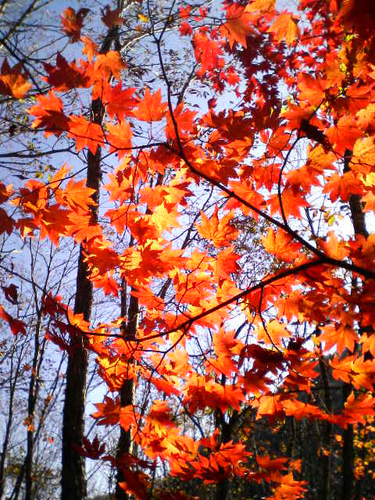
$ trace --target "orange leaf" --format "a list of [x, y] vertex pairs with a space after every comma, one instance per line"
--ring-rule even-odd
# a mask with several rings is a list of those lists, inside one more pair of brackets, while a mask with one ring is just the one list
[[110, 145], [110, 153], [115, 152], [117, 153], [119, 159], [126, 155], [127, 150], [131, 148], [132, 130], [130, 126], [129, 122], [121, 122], [121, 121], [116, 124], [107, 123], [106, 127], [109, 133], [105, 136], [107, 140]]
[[138, 106], [134, 112], [133, 111], [133, 116], [139, 120], [148, 122], [159, 121], [165, 117], [167, 109], [167, 103], [162, 103], [161, 99], [161, 89], [157, 90], [154, 94], [151, 94], [147, 86], [145, 92], [144, 98], [139, 102]]
[[79, 40], [81, 32], [81, 28], [83, 27], [83, 21], [86, 16], [90, 11], [90, 10], [86, 8], [82, 8], [76, 13], [74, 9], [70, 7], [67, 7], [61, 16], [61, 20], [63, 28], [64, 33], [70, 37], [70, 42], [73, 43]]
[[82, 41], [84, 43], [84, 47], [82, 51], [83, 54], [86, 54], [88, 62], [92, 62], [94, 58], [94, 56], [98, 55], [99, 52], [98, 47], [96, 43], [94, 43], [92, 39], [88, 37], [81, 37], [81, 43]]
[[27, 82], [27, 78], [26, 74], [22, 74], [21, 71], [22, 66], [20, 63], [16, 65], [11, 68], [8, 63], [6, 58], [3, 63], [1, 68], [0, 83], [0, 93], [5, 95], [9, 95], [17, 99], [22, 99], [26, 95], [28, 91], [32, 86], [31, 84]]
[[38, 104], [31, 107], [28, 111], [29, 114], [36, 116], [36, 117], [31, 126], [33, 128], [45, 127], [45, 136], [47, 137], [53, 134], [59, 137], [63, 131], [69, 130], [69, 120], [63, 112], [63, 104], [61, 99], [57, 97], [55, 93], [51, 90], [46, 97], [42, 95], [37, 97]]
[[288, 13], [281, 13], [276, 17], [276, 21], [274, 23], [268, 31], [273, 32], [275, 35], [276, 40], [280, 41], [285, 40], [287, 45], [293, 45], [296, 39], [299, 39], [300, 33], [298, 26], [298, 20], [292, 14]]
[[234, 43], [236, 42], [246, 48], [246, 39], [253, 31], [251, 24], [253, 20], [253, 15], [245, 8], [237, 5], [233, 5], [227, 9], [227, 21], [220, 29], [222, 35], [228, 39], [230, 47], [233, 48]]
[[230, 221], [234, 218], [232, 212], [227, 213], [219, 222], [218, 215], [218, 207], [216, 207], [214, 213], [210, 219], [201, 211], [201, 217], [202, 221], [201, 225], [196, 224], [198, 232], [204, 238], [212, 240], [213, 245], [217, 248], [225, 246], [230, 246], [230, 241], [236, 239], [238, 232], [236, 228], [230, 225]]
[[275, 234], [274, 228], [270, 228], [266, 236], [262, 236], [262, 243], [266, 251], [274, 255], [279, 259], [285, 262], [292, 263], [300, 254], [301, 244], [293, 241], [293, 237], [284, 231], [278, 230]]
[[69, 130], [68, 137], [73, 137], [76, 142], [76, 148], [77, 152], [81, 151], [86, 145], [92, 153], [95, 154], [98, 147], [103, 145], [104, 141], [104, 135], [101, 126], [95, 123], [91, 122], [87, 120], [82, 116], [69, 116]]

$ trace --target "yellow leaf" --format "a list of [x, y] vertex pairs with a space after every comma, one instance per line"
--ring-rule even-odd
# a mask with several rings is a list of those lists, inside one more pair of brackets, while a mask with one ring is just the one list
[[149, 18], [146, 16], [142, 14], [138, 14], [138, 19], [142, 22], [147, 23], [149, 22]]

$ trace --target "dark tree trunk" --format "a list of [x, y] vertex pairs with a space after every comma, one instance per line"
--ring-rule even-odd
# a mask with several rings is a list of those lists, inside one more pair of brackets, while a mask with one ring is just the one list
[[[86, 498], [86, 484], [84, 458], [76, 452], [74, 445], [81, 445], [84, 434], [84, 417], [86, 393], [86, 382], [88, 366], [88, 353], [84, 346], [84, 337], [78, 335], [71, 339], [72, 355], [69, 356], [66, 377], [66, 385], [63, 418], [62, 463], [62, 500], [82, 500]], [[93, 283], [87, 278], [88, 274], [87, 266], [83, 259], [83, 248], [81, 244], [78, 266], [74, 314], [82, 314], [86, 321], [90, 321], [93, 296]], [[95, 201], [99, 202], [99, 192], [101, 172], [101, 152], [99, 147], [95, 156], [89, 152], [88, 159], [87, 186], [96, 190], [94, 197]], [[92, 207], [94, 219], [97, 219], [97, 207]]]
[[[127, 304], [126, 287], [125, 279], [123, 281], [122, 285], [121, 304], [121, 312], [122, 316], [127, 316], [127, 322], [123, 328], [123, 335], [128, 339], [136, 338], [138, 322], [138, 314], [139, 312], [138, 299], [130, 294], [129, 301], [129, 305]], [[134, 384], [133, 379], [124, 380], [120, 393], [120, 398], [121, 408], [134, 403]], [[117, 459], [121, 461], [122, 455], [131, 453], [131, 434], [130, 429], [126, 432], [121, 426], [120, 435], [117, 448]], [[118, 500], [128, 500], [128, 494], [121, 488], [120, 483], [124, 481], [124, 474], [121, 466], [119, 466], [117, 471], [115, 499]]]
[[[78, 454], [74, 446], [81, 445], [84, 435], [84, 419], [86, 392], [86, 383], [88, 367], [88, 354], [84, 344], [85, 339], [77, 334], [71, 341], [72, 355], [69, 356], [66, 377], [66, 388], [63, 415], [62, 483], [61, 500], [84, 500], [86, 496], [86, 483], [84, 458]], [[85, 321], [90, 321], [93, 298], [93, 284], [88, 278], [88, 270], [84, 258], [84, 248], [81, 244], [78, 264], [75, 305], [74, 306], [74, 314], [83, 314]], [[92, 197], [96, 205], [92, 207], [92, 216], [95, 223], [98, 219], [98, 207], [102, 172], [101, 167], [101, 148], [99, 147], [94, 155], [88, 150], [87, 171], [87, 178], [86, 185], [95, 190]], [[105, 111], [104, 107], [100, 99], [92, 101], [91, 112], [91, 118], [94, 123], [101, 125]], [[101, 46], [100, 53], [105, 54], [110, 50], [112, 43], [118, 38], [118, 25], [110, 28]]]
[[[343, 465], [342, 500], [350, 500], [353, 498], [355, 482], [354, 473], [354, 430], [353, 425], [349, 424], [344, 432], [343, 441]], [[366, 228], [365, 217], [362, 207], [361, 198], [359, 195], [351, 195], [349, 199], [349, 203], [353, 228], [356, 236], [361, 235], [366, 238], [369, 236]], [[344, 172], [350, 171], [350, 163], [352, 156], [352, 151], [346, 149], [344, 157]], [[344, 384], [343, 391], [344, 403], [354, 388], [349, 384]], [[355, 288], [356, 284], [353, 280], [353, 285]], [[359, 325], [359, 330], [361, 330], [361, 325]]]

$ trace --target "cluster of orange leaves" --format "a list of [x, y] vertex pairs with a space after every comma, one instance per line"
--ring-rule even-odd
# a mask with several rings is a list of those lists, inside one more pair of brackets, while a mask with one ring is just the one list
[[[54, 64], [44, 64], [49, 94], [36, 96], [36, 103], [27, 110], [33, 118], [32, 128], [44, 130], [45, 136], [65, 134], [73, 139], [77, 152], [87, 148], [94, 154], [100, 146], [117, 156], [119, 163], [103, 187], [115, 206], [102, 216], [118, 235], [130, 234], [135, 243], [119, 253], [101, 225], [92, 219], [93, 191], [65, 165], [47, 182], [30, 178], [19, 190], [0, 183], [0, 232], [19, 231], [24, 239], [38, 234], [58, 245], [61, 238], [72, 238], [84, 247], [91, 281], [107, 295], [117, 296], [123, 278], [145, 312], [135, 339], [121, 338], [122, 317], [93, 328], [56, 299], [49, 296], [44, 310], [52, 319], [48, 338], [69, 351], [69, 337], [84, 334], [86, 347], [96, 353], [100, 374], [114, 396], [97, 405], [95, 417], [100, 425], [119, 425], [129, 431], [152, 462], [158, 457], [169, 462], [171, 474], [187, 480], [198, 477], [209, 483], [237, 476], [258, 482], [265, 480], [275, 485], [273, 499], [300, 498], [305, 483], [294, 479], [295, 466], [285, 458], [254, 457], [241, 441], [220, 442], [219, 429], [210, 437], [196, 440], [183, 432], [173, 411], [173, 397], [178, 397], [186, 411], [195, 415], [208, 409], [229, 415], [247, 408], [271, 422], [290, 416], [330, 422], [343, 426], [365, 422], [365, 415], [375, 415], [373, 397], [375, 341], [373, 332], [360, 335], [357, 325], [368, 329], [374, 322], [375, 235], [344, 238], [331, 231], [324, 237], [305, 239], [294, 230], [316, 189], [332, 201], [348, 202], [352, 194], [361, 197], [366, 214], [375, 209], [375, 61], [367, 60], [368, 49], [375, 43], [364, 23], [353, 38], [343, 39], [342, 27], [356, 29], [348, 1], [340, 11], [335, 0], [318, 12], [328, 20], [324, 29], [314, 17], [319, 2], [301, 0], [299, 8], [307, 10], [312, 28], [326, 40], [330, 50], [315, 46], [315, 39], [302, 32], [296, 14], [275, 12], [275, 0], [255, 0], [244, 7], [226, 1], [226, 20], [220, 27], [209, 28], [203, 23], [209, 12], [202, 7], [192, 23], [189, 6], [180, 8], [180, 35], [190, 39], [198, 67], [196, 77], [220, 93], [226, 85], [243, 95], [244, 109], [217, 111], [212, 100], [207, 113], [199, 115], [183, 103], [169, 105], [161, 90], [125, 88], [120, 76], [126, 65], [116, 50], [101, 54], [92, 39], [80, 35], [87, 10], [66, 9], [62, 17], [63, 30], [72, 43], [82, 42], [84, 60], [69, 62], [59, 53]], [[241, 255], [234, 244], [241, 230], [234, 224], [237, 213], [253, 218], [266, 217], [273, 225], [262, 238], [263, 249], [276, 260], [278, 270], [262, 277], [249, 289], [240, 289]], [[222, 190], [227, 201], [208, 213], [203, 212], [194, 229], [206, 245], [187, 252], [170, 241], [184, 222], [181, 213], [205, 180]], [[335, 355], [326, 363], [335, 378], [354, 387], [341, 413], [334, 414], [297, 398], [298, 390], [310, 394], [317, 376], [318, 357], [334, 349]], [[268, 40], [264, 49], [277, 68], [278, 77], [294, 90], [294, 100], [278, 111], [250, 61], [251, 45], [261, 47], [260, 40]], [[164, 398], [155, 400], [144, 416], [136, 405], [121, 407], [117, 393], [125, 380], [147, 379]], [[107, 111], [102, 126], [82, 114], [66, 114], [63, 93], [79, 88], [89, 90], [92, 100], [100, 99]], [[4, 61], [0, 77], [0, 93], [20, 100], [32, 88], [20, 66], [11, 67]], [[160, 124], [166, 141], [156, 146], [144, 147], [141, 155], [133, 154], [135, 123]], [[209, 328], [212, 333], [212, 348], [203, 353], [204, 371], [196, 372], [185, 346]], [[138, 469], [146, 465], [124, 457], [137, 473], [128, 471], [124, 488], [141, 498], [147, 498], [147, 476]], [[306, 162], [296, 168], [285, 168], [285, 159], [292, 153], [295, 134], [309, 140]], [[320, 327], [313, 349], [294, 336], [290, 324], [294, 321]], [[226, 325], [237, 306], [252, 326], [251, 342]], [[234, 65], [228, 67], [224, 57], [238, 52], [248, 72], [245, 92], [239, 88], [241, 77]], [[27, 327], [0, 306], [0, 315], [15, 334], [24, 334]], [[155, 291], [162, 280], [170, 280], [175, 311]], [[109, 27], [123, 23], [119, 11], [103, 10], [102, 23]], [[86, 442], [80, 452], [95, 459], [105, 452], [98, 442]], [[354, 291], [347, 287], [345, 274], [351, 267], [362, 285]], [[250, 163], [246, 161], [256, 141], [261, 142], [263, 151]], [[339, 162], [350, 149], [350, 168], [343, 173]], [[7, 302], [18, 301], [13, 288], [3, 288]], [[316, 60], [305, 50], [298, 51], [299, 43], [305, 48], [322, 50]], [[284, 58], [270, 51], [273, 44], [286, 54]], [[149, 179], [168, 177], [169, 181], [153, 185]], [[355, 14], [359, 20], [366, 17], [366, 5]], [[274, 382], [281, 372], [284, 378], [276, 392]], [[272, 309], [271, 317], [265, 322], [263, 312]], [[205, 137], [204, 147], [195, 138]]]

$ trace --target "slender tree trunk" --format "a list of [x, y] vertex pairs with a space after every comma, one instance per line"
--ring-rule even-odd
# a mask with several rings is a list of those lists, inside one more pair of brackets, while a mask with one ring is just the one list
[[[323, 466], [323, 479], [320, 492], [320, 498], [323, 500], [330, 500], [331, 496], [331, 478], [332, 448], [331, 444], [332, 438], [332, 431], [333, 427], [331, 423], [327, 422], [322, 422], [323, 428], [323, 449], [328, 454], [324, 454], [322, 458]], [[326, 366], [322, 360], [319, 361], [320, 371], [324, 389], [324, 401], [326, 409], [330, 414], [332, 411], [332, 402], [328, 377]]]
[[[353, 425], [349, 424], [344, 432], [343, 441], [343, 467], [342, 500], [351, 500], [353, 496], [355, 479], [354, 474], [354, 430]], [[358, 195], [351, 195], [349, 199], [349, 204], [351, 213], [351, 217], [355, 235], [361, 235], [367, 238], [368, 234], [366, 227], [364, 211], [362, 210], [361, 197]], [[352, 156], [352, 151], [346, 149], [344, 157], [344, 172], [351, 171], [349, 166]], [[344, 384], [343, 391], [344, 402], [350, 394], [353, 388], [350, 384]], [[360, 329], [361, 331], [361, 325], [359, 325]]]
[[[8, 448], [11, 434], [13, 417], [14, 401], [16, 390], [17, 382], [20, 372], [21, 356], [18, 357], [17, 366], [14, 372], [13, 360], [13, 356], [11, 356], [10, 361], [11, 365], [9, 381], [9, 389], [10, 391], [8, 407], [8, 413], [4, 435], [1, 453], [0, 462], [0, 499], [4, 498], [3, 497], [5, 487], [6, 471], [5, 465], [6, 463], [8, 452]], [[16, 490], [17, 484], [17, 480], [12, 495]], [[15, 373], [14, 378], [12, 378], [12, 373]], [[21, 485], [20, 483], [19, 489]]]
[[[231, 423], [226, 423], [223, 415], [221, 411], [217, 410], [216, 420], [219, 424], [221, 428], [221, 443], [225, 444], [230, 441], [231, 437], [231, 431], [232, 427]], [[214, 496], [214, 500], [226, 500], [227, 498], [229, 487], [229, 483], [228, 479], [224, 479], [219, 481], [216, 487]]]
[[[126, 289], [126, 283], [123, 279], [121, 298], [121, 312], [122, 316], [127, 316], [127, 322], [123, 328], [123, 335], [128, 339], [136, 338], [138, 323], [138, 316], [139, 310], [138, 299], [131, 294], [127, 302]], [[133, 379], [128, 379], [123, 382], [120, 393], [120, 400], [121, 408], [134, 403], [134, 384]], [[121, 426], [120, 435], [117, 448], [117, 459], [120, 460], [122, 455], [131, 453], [131, 430], [125, 431]], [[124, 481], [124, 474], [121, 466], [119, 466], [117, 471], [115, 499], [118, 500], [126, 500], [129, 498], [126, 492], [121, 488], [120, 483]]]
[[[39, 375], [38, 370], [40, 351], [40, 340], [39, 338], [41, 326], [41, 312], [38, 308], [37, 312], [38, 316], [35, 330], [34, 345], [34, 354], [29, 384], [28, 405], [28, 415], [30, 420], [29, 424], [32, 425], [34, 420], [36, 403], [38, 397], [39, 387]], [[25, 485], [26, 489], [25, 494], [25, 500], [32, 500], [33, 496], [33, 481], [32, 477], [33, 473], [34, 438], [34, 428], [28, 428], [27, 435], [27, 451], [25, 459]]]
[[[84, 500], [86, 496], [85, 459], [76, 452], [74, 445], [81, 445], [84, 434], [84, 418], [86, 394], [86, 383], [88, 367], [88, 354], [84, 344], [84, 338], [78, 335], [71, 339], [72, 355], [69, 356], [66, 377], [66, 388], [63, 415], [62, 483], [61, 500]], [[86, 321], [90, 322], [93, 298], [93, 284], [88, 278], [88, 270], [84, 258], [84, 248], [81, 244], [78, 265], [74, 314], [82, 314]], [[87, 178], [86, 185], [95, 190], [92, 197], [96, 205], [92, 207], [92, 216], [94, 221], [98, 221], [98, 206], [102, 172], [101, 167], [101, 148], [99, 147], [94, 155], [88, 150], [87, 171]], [[91, 111], [92, 121], [101, 126], [105, 110], [100, 98], [92, 102]], [[118, 26], [114, 26], [109, 31], [101, 46], [100, 53], [105, 54], [110, 50], [112, 43], [118, 36]]]

